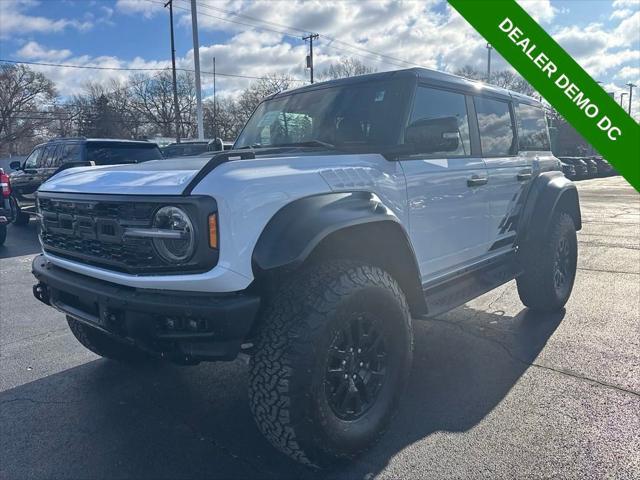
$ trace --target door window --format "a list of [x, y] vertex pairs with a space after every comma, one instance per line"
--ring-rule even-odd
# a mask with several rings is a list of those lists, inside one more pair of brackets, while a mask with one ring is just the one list
[[[430, 136], [434, 142], [442, 143], [442, 136], [446, 134], [457, 134], [457, 147], [449, 148], [438, 152], [438, 146], [434, 145], [433, 148], [427, 148], [429, 156], [439, 157], [460, 156], [470, 155], [470, 140], [468, 116], [464, 94], [423, 87], [418, 87], [415, 98], [412, 113], [410, 119], [410, 125], [430, 123], [439, 135]], [[450, 128], [452, 132], [443, 132], [439, 130]]]
[[24, 163], [24, 169], [33, 169], [37, 168], [38, 162], [42, 154], [43, 150], [43, 148], [36, 148], [27, 158]]
[[76, 143], [74, 144], [68, 144], [63, 147], [62, 153], [59, 157], [56, 167], [66, 163], [77, 162], [81, 161], [81, 145]]
[[518, 122], [518, 136], [519, 150], [526, 151], [546, 151], [550, 150], [550, 146], [547, 127], [546, 118], [543, 109], [534, 106], [523, 104], [518, 104], [516, 109]]
[[54, 158], [57, 147], [56, 145], [46, 146], [43, 154], [40, 158], [37, 164], [37, 168], [45, 168], [49, 166]]
[[477, 114], [480, 137], [483, 156], [507, 156], [515, 154], [516, 149], [514, 125], [508, 102], [481, 97], [474, 97], [474, 103]]

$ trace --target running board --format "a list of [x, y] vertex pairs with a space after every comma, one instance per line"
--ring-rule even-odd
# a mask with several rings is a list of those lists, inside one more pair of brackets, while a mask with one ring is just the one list
[[432, 317], [442, 314], [467, 302], [517, 277], [522, 272], [516, 261], [515, 253], [511, 251], [501, 256], [479, 264], [470, 269], [466, 269], [422, 286], [427, 306], [427, 317]]

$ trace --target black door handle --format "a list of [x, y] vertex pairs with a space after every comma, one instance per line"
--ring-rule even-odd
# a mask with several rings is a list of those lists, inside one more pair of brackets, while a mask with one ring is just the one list
[[517, 180], [519, 181], [523, 181], [531, 179], [532, 175], [531, 173], [521, 173], [517, 174]]
[[474, 187], [483, 185], [487, 184], [489, 178], [485, 177], [480, 177], [473, 175], [475, 176], [473, 176], [467, 180], [467, 183], [468, 187]]

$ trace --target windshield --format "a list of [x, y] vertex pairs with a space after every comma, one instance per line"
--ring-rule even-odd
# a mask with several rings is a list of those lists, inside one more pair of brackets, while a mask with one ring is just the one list
[[340, 86], [332, 86], [304, 92], [290, 94], [263, 102], [250, 118], [235, 145], [234, 149], [251, 147], [255, 148], [294, 145], [322, 147], [370, 147], [377, 148], [398, 143], [404, 107], [411, 88], [408, 80], [382, 81], [363, 82]]
[[107, 165], [133, 163], [137, 163], [164, 158], [156, 144], [140, 144], [136, 145], [126, 144], [102, 143], [92, 143], [87, 145], [87, 160], [95, 162], [96, 165]]

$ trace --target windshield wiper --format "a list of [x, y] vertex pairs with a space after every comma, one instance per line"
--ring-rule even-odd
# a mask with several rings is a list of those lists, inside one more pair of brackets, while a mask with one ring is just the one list
[[336, 149], [336, 146], [330, 143], [315, 139], [305, 141], [288, 143], [281, 144], [277, 144], [271, 145], [274, 147], [323, 147], [329, 149]]

